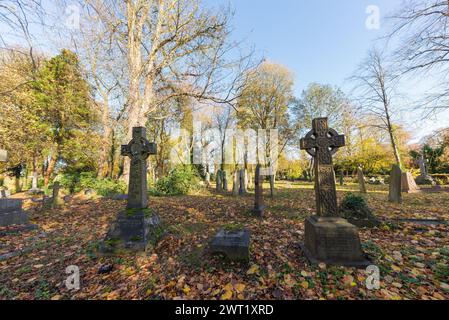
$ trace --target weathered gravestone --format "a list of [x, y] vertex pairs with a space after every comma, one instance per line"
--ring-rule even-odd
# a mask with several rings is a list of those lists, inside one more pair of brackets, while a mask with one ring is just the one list
[[300, 142], [301, 149], [306, 151], [314, 158], [316, 211], [316, 215], [305, 219], [305, 238], [301, 248], [310, 262], [314, 264], [323, 263], [334, 265], [364, 267], [371, 264], [362, 250], [357, 227], [340, 217], [337, 203], [334, 168], [333, 167], [332, 156], [339, 148], [345, 146], [345, 138], [329, 127], [327, 118], [313, 119], [313, 129]]
[[247, 172], [245, 169], [241, 169], [239, 172], [239, 195], [243, 195], [247, 193], [248, 189], [247, 191], [248, 179]]
[[418, 159], [418, 163], [420, 168], [420, 174], [416, 179], [416, 183], [420, 185], [436, 185], [435, 181], [428, 173], [426, 164], [426, 160], [423, 154], [421, 154]]
[[0, 200], [0, 227], [8, 226], [13, 225], [21, 225], [28, 224], [28, 218], [26, 214], [22, 209], [22, 200], [18, 199], [8, 199], [4, 198]]
[[365, 181], [365, 179], [362, 168], [360, 167], [357, 168], [358, 181], [359, 187], [359, 191], [362, 193], [367, 193]]
[[154, 245], [158, 240], [162, 234], [161, 222], [159, 217], [155, 212], [148, 208], [147, 175], [147, 158], [151, 155], [156, 154], [156, 144], [148, 142], [146, 138], [146, 129], [143, 127], [137, 127], [133, 129], [133, 137], [128, 145], [123, 145], [121, 149], [122, 156], [127, 156], [131, 158], [127, 204], [127, 208], [119, 213], [116, 221], [114, 222], [100, 247], [100, 251], [105, 254], [117, 253], [121, 250], [140, 251], [146, 250], [149, 244]]
[[399, 166], [397, 165], [393, 165], [390, 175], [389, 182], [389, 202], [398, 203], [402, 203], [402, 196], [401, 192], [402, 188], [402, 172]]
[[263, 193], [263, 177], [261, 174], [261, 168], [262, 168], [260, 164], [259, 163], [256, 167], [255, 174], [255, 201], [254, 208], [253, 212], [255, 216], [259, 217], [263, 217], [265, 208], [264, 204]]
[[222, 170], [218, 170], [216, 176], [216, 190], [219, 192], [221, 192], [223, 189]]
[[212, 240], [209, 246], [209, 251], [214, 254], [219, 253], [224, 254], [228, 259], [237, 261], [241, 261], [245, 262], [249, 261], [250, 253], [250, 233], [247, 229], [241, 230], [231, 230], [221, 229]]
[[419, 187], [417, 185], [414, 179], [412, 174], [409, 172], [403, 172], [402, 175], [401, 180], [402, 178], [402, 192], [409, 193], [416, 193], [421, 191]]

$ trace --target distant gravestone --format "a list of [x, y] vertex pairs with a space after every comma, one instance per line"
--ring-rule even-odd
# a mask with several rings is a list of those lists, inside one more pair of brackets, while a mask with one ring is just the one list
[[219, 193], [220, 192], [223, 190], [223, 184], [222, 171], [220, 170], [218, 170], [216, 176], [216, 189]]
[[127, 208], [119, 213], [117, 219], [112, 225], [100, 247], [100, 251], [105, 254], [113, 254], [123, 249], [133, 251], [142, 251], [146, 250], [149, 243], [154, 244], [157, 242], [162, 233], [162, 229], [159, 216], [155, 212], [148, 208], [147, 174], [147, 158], [151, 155], [156, 154], [156, 144], [148, 142], [146, 138], [146, 129], [143, 127], [135, 127], [133, 130], [133, 137], [128, 145], [123, 145], [121, 149], [121, 155], [131, 157], [127, 204]]
[[359, 191], [362, 193], [367, 193], [365, 181], [365, 179], [362, 168], [360, 167], [358, 167], [357, 172], [358, 177]]
[[341, 186], [345, 185], [344, 184], [344, 178], [343, 171], [340, 171], [339, 180], [340, 187]]
[[241, 261], [245, 262], [249, 261], [250, 253], [250, 232], [247, 230], [229, 230], [221, 229], [215, 236], [212, 240], [209, 246], [210, 252], [214, 254], [220, 253], [225, 255], [228, 259], [236, 261]]
[[314, 158], [316, 211], [316, 215], [305, 219], [305, 240], [301, 247], [309, 261], [314, 264], [323, 263], [334, 265], [365, 267], [371, 263], [362, 251], [357, 227], [340, 217], [337, 203], [334, 168], [333, 167], [332, 156], [339, 148], [345, 146], [345, 138], [329, 127], [327, 118], [313, 119], [313, 129], [300, 142], [301, 149], [306, 151]]
[[412, 174], [409, 172], [403, 172], [402, 175], [401, 180], [402, 178], [402, 192], [409, 193], [416, 193], [421, 191], [419, 187], [417, 185], [414, 179]]
[[428, 173], [426, 164], [426, 160], [423, 154], [421, 154], [418, 159], [418, 163], [420, 168], [420, 174], [416, 179], [416, 183], [420, 185], [436, 185], [435, 181]]
[[400, 165], [393, 165], [390, 175], [389, 184], [389, 202], [396, 203], [402, 203], [402, 196], [401, 192], [402, 188], [402, 171], [399, 166]]
[[263, 193], [263, 177], [261, 174], [261, 168], [262, 168], [260, 164], [259, 163], [256, 167], [255, 176], [255, 201], [254, 208], [253, 212], [255, 216], [259, 217], [263, 217], [265, 208], [264, 204]]

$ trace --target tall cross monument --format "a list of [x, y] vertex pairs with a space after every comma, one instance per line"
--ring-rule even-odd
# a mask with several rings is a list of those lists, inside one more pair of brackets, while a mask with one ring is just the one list
[[148, 245], [154, 245], [159, 239], [162, 234], [162, 228], [160, 219], [154, 210], [148, 208], [147, 173], [147, 160], [150, 155], [156, 154], [156, 144], [148, 142], [146, 138], [146, 129], [143, 127], [134, 127], [132, 139], [127, 145], [122, 145], [121, 150], [121, 155], [130, 157], [130, 169], [128, 195], [127, 208], [119, 213], [115, 222], [113, 223], [100, 247], [100, 252], [109, 255], [121, 252], [124, 249], [134, 251], [143, 251], [149, 249]]
[[338, 211], [336, 193], [335, 176], [332, 159], [332, 155], [336, 153], [339, 147], [345, 146], [345, 137], [339, 134], [333, 129], [329, 128], [327, 118], [319, 118], [313, 120], [312, 127], [314, 128], [304, 138], [300, 140], [300, 148], [305, 151], [314, 158], [315, 183], [316, 205], [317, 216], [327, 216], [334, 217], [338, 215]]
[[155, 155], [157, 152], [157, 145], [154, 143], [150, 143], [146, 138], [146, 129], [142, 126], [133, 128], [132, 140], [126, 145], [121, 145], [121, 155], [130, 157], [130, 172], [129, 177], [128, 200], [127, 209], [144, 209], [148, 207], [147, 172], [147, 160], [150, 155]]
[[345, 146], [345, 137], [329, 127], [327, 118], [318, 118], [313, 120], [312, 129], [300, 142], [300, 147], [314, 158], [315, 183], [316, 215], [305, 219], [305, 238], [301, 248], [303, 252], [312, 264], [324, 263], [334, 265], [364, 267], [371, 264], [362, 251], [357, 227], [340, 217], [337, 202], [335, 179], [332, 157], [340, 147]]

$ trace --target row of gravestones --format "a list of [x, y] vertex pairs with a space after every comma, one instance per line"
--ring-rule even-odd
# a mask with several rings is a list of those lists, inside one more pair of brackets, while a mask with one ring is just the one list
[[[338, 265], [363, 267], [372, 263], [362, 251], [357, 227], [339, 216], [336, 193], [335, 176], [332, 160], [332, 156], [339, 148], [345, 146], [345, 139], [343, 135], [338, 135], [336, 131], [328, 127], [327, 118], [313, 119], [313, 128], [301, 142], [301, 149], [306, 150], [314, 159], [316, 207], [316, 215], [305, 219], [305, 237], [304, 242], [301, 246], [303, 252], [311, 263], [323, 263]], [[146, 173], [146, 161], [150, 154], [156, 154], [156, 145], [147, 141], [145, 127], [133, 128], [133, 137], [129, 144], [122, 147], [122, 155], [131, 157], [127, 208], [119, 213], [100, 246], [100, 251], [104, 254], [115, 254], [124, 250], [138, 251], [148, 249], [149, 245], [156, 243], [163, 232], [161, 220], [156, 212], [148, 208]], [[210, 243], [210, 251], [224, 253], [231, 259], [249, 260], [250, 235], [248, 230], [227, 230], [221, 229]], [[254, 211], [258, 216], [262, 216], [264, 207], [262, 193], [261, 167], [257, 165], [255, 179], [255, 206]]]
[[[397, 165], [393, 165], [390, 175], [389, 188], [389, 202], [400, 203], [402, 202], [402, 193], [416, 193], [421, 191], [417, 184], [416, 184], [415, 180], [410, 172], [402, 172], [401, 168]], [[362, 169], [358, 168], [357, 172], [358, 176], [359, 190], [362, 193], [367, 193], [364, 175]]]

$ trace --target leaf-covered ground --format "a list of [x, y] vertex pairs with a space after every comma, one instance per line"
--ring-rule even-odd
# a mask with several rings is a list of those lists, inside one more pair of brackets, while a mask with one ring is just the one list
[[[151, 253], [110, 258], [98, 257], [97, 247], [118, 211], [124, 208], [126, 202], [101, 199], [87, 199], [82, 196], [74, 196], [62, 209], [48, 210], [39, 209], [39, 205], [29, 200], [26, 204], [31, 221], [38, 226], [36, 230], [5, 234], [6, 228], [0, 229], [0, 299], [319, 299], [449, 299], [449, 225], [429, 226], [395, 222], [395, 218], [419, 218], [449, 220], [449, 193], [447, 189], [437, 193], [406, 194], [402, 206], [387, 203], [387, 186], [371, 186], [367, 199], [375, 214], [386, 222], [380, 228], [360, 230], [360, 235], [365, 252], [370, 254], [381, 271], [381, 286], [379, 290], [367, 290], [365, 282], [367, 277], [365, 270], [321, 265], [315, 267], [308, 264], [298, 247], [303, 237], [303, 218], [314, 213], [314, 192], [311, 185], [281, 182], [277, 186], [275, 199], [266, 198], [267, 211], [264, 220], [251, 217], [254, 196], [236, 197], [211, 193], [199, 195], [165, 198], [151, 198], [151, 207], [159, 211], [168, 233]], [[249, 264], [233, 264], [219, 257], [209, 255], [204, 251], [210, 239], [219, 228], [230, 224], [245, 226], [251, 231], [251, 260]], [[81, 272], [81, 290], [68, 292], [65, 285], [66, 266], [77, 265]], [[338, 193], [340, 199], [347, 192], [356, 192], [356, 184], [339, 188]], [[98, 274], [99, 266], [113, 263], [113, 271], [107, 274]]]

